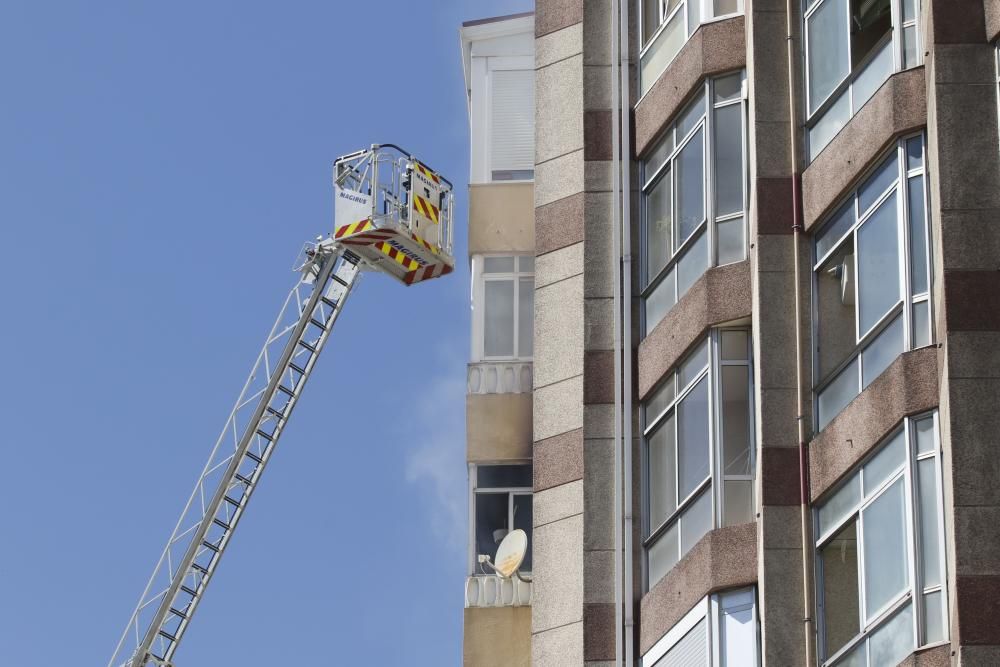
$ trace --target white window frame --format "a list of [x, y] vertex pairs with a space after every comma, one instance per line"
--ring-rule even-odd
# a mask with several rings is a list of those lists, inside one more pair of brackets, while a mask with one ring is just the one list
[[[478, 487], [478, 465], [491, 466], [495, 465], [510, 466], [523, 466], [532, 469], [532, 461], [499, 461], [497, 462], [481, 462], [468, 464], [469, 521], [468, 540], [468, 576], [494, 575], [490, 570], [482, 571], [477, 561], [476, 544], [476, 497], [480, 494], [491, 494], [506, 493], [508, 497], [508, 526], [513, 526], [514, 518], [514, 497], [519, 496], [533, 496], [533, 487]], [[534, 531], [529, 531], [528, 538], [530, 548]], [[526, 569], [523, 574], [531, 574]]]
[[[858, 385], [856, 396], [866, 388], [862, 356], [870, 346], [898, 317], [903, 317], [903, 352], [916, 349], [914, 326], [914, 304], [926, 304], [928, 316], [927, 344], [934, 344], [934, 305], [931, 297], [934, 287], [932, 236], [930, 232], [929, 186], [926, 138], [921, 132], [900, 137], [891, 149], [882, 155], [857, 183], [848, 196], [841, 200], [833, 210], [831, 221], [847, 202], [853, 202], [855, 223], [821, 256], [816, 255], [816, 241], [827, 225], [827, 222], [813, 235], [812, 300], [812, 326], [815, 339], [822, 345], [818, 306], [818, 276], [825, 262], [832, 256], [850, 239], [853, 244], [853, 271], [855, 314], [855, 348], [849, 355], [823, 377], [819, 377], [820, 369], [819, 346], [813, 345], [813, 376], [816, 380], [814, 391], [814, 422], [821, 431], [836, 415], [822, 424], [820, 420], [818, 396], [827, 388], [836, 382], [850, 365], [856, 365]], [[897, 236], [899, 240], [900, 300], [891, 308], [868, 331], [860, 332], [860, 282], [858, 270], [858, 232], [887, 199], [896, 196]], [[923, 186], [925, 269], [928, 283], [926, 291], [914, 293], [911, 281], [910, 216], [908, 190], [910, 178], [922, 178]], [[861, 211], [859, 203], [860, 191], [867, 182], [892, 155], [894, 150], [896, 154], [898, 172], [894, 180], [865, 211]], [[918, 138], [922, 146], [922, 159], [919, 167], [909, 169], [907, 163], [907, 142]]]
[[[640, 211], [640, 254], [639, 263], [642, 305], [641, 320], [643, 335], [648, 335], [658, 322], [648, 322], [646, 302], [664, 281], [673, 273], [673, 306], [685, 294], [678, 288], [676, 266], [706, 233], [709, 252], [705, 270], [718, 266], [717, 225], [735, 219], [743, 218], [743, 261], [748, 257], [749, 232], [748, 220], [749, 188], [747, 112], [748, 102], [746, 71], [741, 69], [741, 96], [737, 99], [716, 103], [714, 98], [716, 81], [737, 74], [732, 72], [707, 79], [699, 88], [704, 111], [700, 120], [684, 136], [678, 137], [678, 124], [693, 108], [690, 102], [680, 111], [640, 164], [642, 188]], [[673, 253], [656, 275], [648, 279], [648, 224], [646, 200], [664, 175], [672, 179], [670, 198], [672, 217], [676, 217], [677, 188], [675, 160], [700, 130], [704, 131], [703, 154], [704, 183], [702, 189], [704, 218], [683, 243]], [[718, 110], [737, 105], [741, 107], [741, 152], [743, 164], [743, 199], [741, 211], [717, 216], [715, 212], [716, 204], [715, 117]], [[673, 149], [655, 165], [650, 163], [660, 146], [668, 140], [673, 142]]]
[[[939, 413], [935, 410], [904, 419], [902, 424], [885, 437], [875, 449], [853, 468], [849, 478], [824, 495], [826, 499], [814, 505], [814, 537], [818, 627], [817, 650], [821, 667], [832, 667], [870, 637], [873, 633], [907, 605], [912, 604], [914, 651], [931, 646], [948, 644], [949, 623], [947, 580], [947, 557], [943, 495], [942, 457]], [[900, 479], [904, 480], [907, 561], [909, 584], [905, 590], [875, 613], [873, 619], [865, 623], [865, 561], [863, 548], [862, 512], [879, 498]], [[824, 656], [826, 626], [824, 613], [824, 585], [820, 550], [852, 521], [857, 525], [858, 588], [859, 592], [858, 606], [861, 631], [830, 656]], [[923, 586], [921, 565], [919, 497], [915, 478], [918, 462], [931, 459], [935, 461], [937, 513], [935, 517], [938, 534], [939, 585]], [[864, 466], [871, 461], [902, 431], [904, 439], [906, 455], [903, 467], [889, 475], [878, 487], [866, 496], [863, 491]], [[820, 533], [819, 509], [847, 484], [858, 484], [862, 491], [860, 500], [834, 524]], [[925, 640], [925, 596], [939, 592], [941, 596], [944, 639], [929, 645]], [[933, 419], [934, 451], [922, 453], [918, 451], [913, 423], [925, 419]]]
[[[642, 430], [641, 465], [642, 475], [642, 533], [644, 590], [650, 590], [657, 582], [649, 582], [649, 551], [705, 492], [709, 494], [712, 506], [710, 531], [724, 525], [725, 481], [754, 481], [756, 466], [756, 440], [754, 418], [753, 336], [750, 327], [715, 328], [692, 349], [698, 351], [703, 341], [707, 340], [707, 361], [704, 367], [684, 385], [680, 387], [679, 370], [691, 355], [684, 357], [666, 377], [666, 382], [675, 382], [674, 398], [655, 415], [647, 415], [649, 399], [642, 406], [641, 422]], [[657, 526], [651, 524], [650, 496], [651, 480], [650, 470], [649, 439], [676, 411], [681, 402], [706, 377], [708, 384], [710, 422], [709, 435], [709, 475], [684, 498], [679, 498], [674, 511]], [[725, 366], [745, 366], [748, 372], [748, 437], [750, 458], [748, 467], [751, 473], [743, 475], [725, 474], [722, 468], [721, 448], [723, 428], [721, 370]], [[721, 336], [726, 331], [737, 331], [747, 333], [746, 360], [723, 360], [721, 353]], [[757, 496], [755, 488], [750, 499], [753, 503], [752, 514], [756, 518]], [[675, 418], [674, 447], [677, 452], [680, 447]], [[686, 553], [678, 539], [678, 562]]]
[[492, 126], [491, 122], [493, 105], [493, 73], [497, 71], [527, 71], [533, 74], [535, 66], [533, 56], [488, 56], [473, 58], [473, 79], [478, 81], [482, 91], [481, 95], [474, 95], [470, 110], [472, 145], [471, 155], [472, 167], [471, 183], [516, 183], [533, 182], [533, 164], [531, 168], [532, 177], [524, 179], [508, 179], [494, 180], [492, 172]]
[[[805, 99], [807, 156], [809, 161], [815, 158], [837, 133], [832, 134], [822, 146], [813, 146], [810, 136], [811, 130], [821, 122], [828, 111], [841, 101], [842, 96], [847, 95], [849, 111], [845, 122], [850, 120], [875, 92], [879, 86], [875, 86], [868, 97], [855, 99], [854, 87], [868, 66], [877, 59], [888, 41], [893, 60], [890, 75], [923, 64], [922, 36], [919, 29], [921, 18], [921, 0], [915, 0], [915, 18], [903, 22], [902, 4], [908, 0], [891, 0], [892, 27], [888, 39], [883, 37], [861, 63], [853, 68], [848, 62], [848, 72], [813, 112], [810, 90], [809, 59], [810, 55], [808, 21], [826, 3], [838, 0], [802, 0], [802, 32], [803, 46], [802, 57]], [[914, 40], [917, 62], [910, 64], [905, 62], [904, 32], [908, 30]], [[845, 0], [845, 9], [847, 13], [847, 24], [850, 25], [850, 14], [851, 0]], [[849, 60], [851, 40], [849, 30], [847, 38]]]
[[[703, 598], [640, 658], [640, 667], [653, 667], [696, 626], [704, 619], [710, 619], [706, 626], [706, 642], [705, 651], [711, 667], [725, 667], [722, 662], [723, 657], [721, 618], [724, 612], [752, 610], [752, 620], [755, 630], [755, 646], [751, 666], [758, 667], [761, 663], [760, 650], [761, 646], [759, 620], [755, 587], [725, 590]], [[726, 599], [749, 593], [752, 601], [748, 604], [726, 606]]]
[[[495, 361], [532, 361], [533, 355], [524, 356], [520, 354], [519, 345], [520, 316], [519, 312], [521, 279], [528, 278], [534, 279], [535, 273], [533, 263], [530, 271], [521, 270], [522, 258], [534, 259], [534, 255], [522, 253], [487, 253], [473, 255], [472, 262], [473, 283], [472, 290], [473, 325], [472, 330], [472, 358], [474, 362]], [[485, 283], [490, 281], [512, 281], [514, 285], [513, 318], [513, 356], [485, 356]], [[485, 258], [506, 258], [513, 257], [516, 265], [513, 272], [497, 273], [484, 273]]]

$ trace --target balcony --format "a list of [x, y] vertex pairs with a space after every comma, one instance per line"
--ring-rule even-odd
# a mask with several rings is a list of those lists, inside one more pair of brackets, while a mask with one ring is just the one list
[[473, 395], [504, 394], [515, 394], [530, 393], [532, 389], [532, 363], [525, 361], [487, 361], [468, 364], [467, 381], [468, 394]]
[[532, 589], [531, 583], [515, 579], [504, 580], [494, 575], [475, 575], [467, 577], [465, 591], [465, 608], [478, 607], [515, 607], [530, 606]]

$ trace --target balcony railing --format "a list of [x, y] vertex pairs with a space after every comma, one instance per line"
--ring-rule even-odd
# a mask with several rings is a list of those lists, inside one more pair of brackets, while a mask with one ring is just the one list
[[467, 578], [465, 593], [465, 607], [493, 607], [530, 606], [531, 602], [532, 584], [515, 578], [504, 580], [494, 575], [475, 575]]
[[524, 361], [485, 361], [468, 364], [467, 385], [469, 394], [490, 394], [527, 393], [532, 391], [532, 363]]

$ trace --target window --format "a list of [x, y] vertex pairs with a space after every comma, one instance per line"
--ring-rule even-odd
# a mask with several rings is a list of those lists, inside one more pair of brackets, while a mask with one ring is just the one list
[[998, 41], [995, 46], [995, 70], [998, 92], [997, 96], [998, 116], [998, 123], [1000, 123], [1000, 41]]
[[489, 113], [490, 173], [492, 181], [529, 180], [533, 179], [534, 153], [534, 71], [529, 69], [490, 69], [490, 98]]
[[641, 667], [757, 667], [760, 663], [758, 636], [758, 622], [755, 603], [755, 589], [749, 588], [723, 592], [709, 596], [699, 601], [691, 611], [672, 628], [642, 657]]
[[745, 108], [742, 71], [707, 81], [642, 163], [642, 257], [641, 261], [645, 330], [647, 335], [685, 292], [709, 267], [743, 260], [747, 257], [745, 212], [746, 208]]
[[520, 570], [526, 573], [531, 572], [532, 530], [532, 468], [530, 464], [470, 464], [471, 508], [470, 516], [472, 524], [470, 535], [470, 573], [475, 574], [494, 574], [491, 570], [482, 570], [477, 561], [477, 555], [487, 554], [495, 564], [496, 549], [510, 530], [523, 529], [528, 536], [528, 549]]
[[919, 65], [922, 61], [918, 24], [920, 0], [805, 0], [806, 85], [809, 146], [810, 159], [814, 159], [819, 153], [893, 72]]
[[815, 510], [819, 620], [819, 646], [824, 665], [849, 665], [853, 667], [878, 667], [897, 664], [920, 646], [946, 641], [948, 632], [945, 560], [941, 490], [941, 460], [936, 413], [904, 420], [903, 426], [887, 440]]
[[816, 386], [817, 428], [822, 429], [902, 352], [932, 343], [930, 239], [926, 219], [926, 203], [924, 141], [920, 135], [902, 139], [822, 228], [814, 238], [814, 325], [815, 329], [814, 376], [820, 380]]
[[714, 331], [691, 352], [643, 404], [645, 540], [647, 588], [652, 588], [702, 536], [714, 527], [751, 522], [756, 517], [753, 488], [754, 458], [751, 416], [752, 376], [750, 365], [750, 332], [745, 329], [722, 329]]
[[645, 94], [652, 86], [701, 23], [738, 14], [743, 12], [743, 0], [641, 0], [639, 13], [641, 41], [640, 60], [640, 95]]
[[473, 305], [475, 316], [473, 331], [473, 355], [476, 360], [504, 360], [531, 359], [533, 354], [534, 257], [526, 255], [478, 256], [473, 257], [474, 286]]

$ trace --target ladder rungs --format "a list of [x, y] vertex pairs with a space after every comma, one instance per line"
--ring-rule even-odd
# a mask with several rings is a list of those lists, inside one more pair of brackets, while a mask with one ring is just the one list
[[274, 438], [272, 435], [267, 433], [260, 429], [257, 429], [256, 433], [260, 436], [262, 437], [269, 442], [273, 442]]
[[266, 409], [268, 413], [276, 417], [281, 420], [285, 419], [284, 413], [273, 408], [267, 405]]
[[170, 634], [163, 630], [159, 630], [158, 633], [161, 636], [167, 639], [172, 642], [176, 642], [177, 638], [173, 635]]
[[227, 495], [225, 495], [224, 500], [235, 507], [239, 507], [240, 505], [240, 501], [234, 499]]
[[[325, 297], [321, 297], [321, 301], [326, 305], [331, 308], [337, 308], [337, 302], [331, 300], [324, 296]], [[339, 281], [339, 278], [337, 280], [343, 284], [343, 281]]]
[[296, 342], [301, 346], [313, 353], [316, 353], [317, 350], [316, 347], [309, 343], [304, 340], [300, 340]]
[[294, 397], [295, 395], [293, 390], [288, 388], [283, 385], [279, 384], [277, 389], [284, 393], [290, 397]]
[[[213, 518], [213, 523], [227, 531], [231, 531], [232, 527], [229, 523], [224, 522], [217, 518]], [[239, 477], [239, 475], [236, 476]]]
[[192, 563], [191, 567], [204, 575], [208, 576], [208, 570], [204, 567], [197, 563]]
[[193, 598], [198, 596], [196, 591], [190, 588], [185, 585], [181, 585], [180, 588], [181, 590]]
[[263, 459], [252, 452], [248, 450], [245, 454], [247, 457], [259, 464], [263, 463]]
[[314, 318], [310, 318], [310, 323], [325, 332], [327, 328], [325, 324]]
[[173, 607], [169, 607], [169, 612], [177, 616], [182, 619], [186, 619], [188, 618], [187, 614]]
[[252, 481], [241, 474], [236, 472], [235, 477], [236, 479], [247, 486], [251, 486], [253, 483]]
[[306, 373], [305, 369], [293, 363], [289, 362], [289, 367], [293, 370], [302, 375], [305, 375]]
[[220, 553], [220, 548], [217, 546], [206, 540], [203, 540], [202, 545], [208, 548], [216, 553]]

